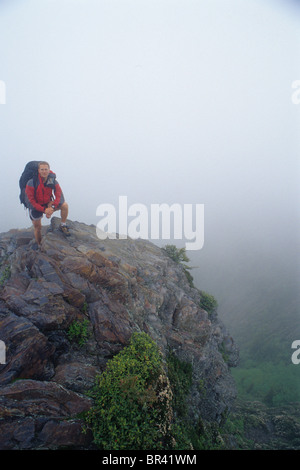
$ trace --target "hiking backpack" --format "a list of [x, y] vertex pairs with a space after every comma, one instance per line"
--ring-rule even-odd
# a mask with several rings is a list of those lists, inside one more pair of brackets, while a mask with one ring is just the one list
[[[31, 179], [33, 179], [33, 185], [34, 183], [35, 192], [38, 185], [38, 165], [41, 161], [29, 161], [26, 165], [22, 174], [19, 180], [20, 193], [19, 197], [21, 205], [22, 203], [27, 209], [27, 199], [25, 196], [25, 191], [27, 182]], [[56, 174], [51, 171], [48, 177], [47, 181], [46, 186], [51, 187], [53, 190], [55, 187], [55, 182]]]
[[38, 181], [38, 167], [39, 161], [31, 161], [26, 164], [26, 165], [22, 174], [19, 180], [20, 193], [19, 197], [20, 199], [20, 203], [24, 205], [26, 209], [27, 207], [27, 202], [25, 196], [25, 190], [27, 182], [31, 179], [33, 179], [35, 189], [37, 187]]

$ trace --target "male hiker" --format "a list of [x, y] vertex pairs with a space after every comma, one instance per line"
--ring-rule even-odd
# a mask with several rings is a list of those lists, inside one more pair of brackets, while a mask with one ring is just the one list
[[41, 221], [44, 213], [47, 218], [51, 218], [52, 214], [57, 210], [61, 210], [61, 222], [60, 229], [66, 236], [70, 235], [66, 222], [68, 214], [68, 204], [66, 203], [60, 186], [55, 178], [56, 175], [50, 170], [50, 165], [46, 162], [39, 162], [38, 167], [37, 182], [34, 182], [34, 177], [27, 182], [25, 191], [27, 207], [29, 208], [29, 214], [33, 224], [36, 242], [40, 245], [42, 236], [41, 235], [41, 230], [42, 226]]

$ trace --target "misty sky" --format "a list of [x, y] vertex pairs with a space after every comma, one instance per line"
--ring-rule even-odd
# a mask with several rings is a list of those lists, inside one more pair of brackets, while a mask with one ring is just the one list
[[1, 187], [2, 209], [0, 232], [32, 225], [19, 200], [18, 180], [27, 160], [47, 160], [56, 174], [70, 208], [69, 219], [97, 225], [96, 209], [100, 203], [111, 203], [117, 207], [119, 195], [127, 195], [129, 203], [205, 204], [205, 250], [233, 251], [237, 242], [251, 247], [253, 242], [262, 248], [296, 246], [299, 214], [299, 194], [300, 106], [292, 102], [292, 83], [300, 78], [300, 10], [298, 1], [277, 0], [0, 0], [0, 79], [6, 85], [6, 104], [0, 104], [0, 149], [2, 169]]

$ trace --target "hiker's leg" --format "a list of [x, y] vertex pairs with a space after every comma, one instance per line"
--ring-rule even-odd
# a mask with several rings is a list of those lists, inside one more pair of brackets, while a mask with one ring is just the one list
[[68, 216], [68, 205], [65, 201], [60, 207], [61, 213], [61, 222], [65, 224]]
[[35, 239], [38, 244], [39, 245], [40, 245], [42, 237], [41, 234], [42, 225], [41, 223], [41, 219], [37, 220], [33, 220], [32, 223], [33, 223]]
[[38, 244], [38, 246], [41, 242], [42, 237], [41, 233], [42, 227], [42, 221], [43, 213], [38, 211], [34, 209], [30, 209], [29, 211], [29, 215], [31, 220], [33, 224], [34, 230], [35, 239]]

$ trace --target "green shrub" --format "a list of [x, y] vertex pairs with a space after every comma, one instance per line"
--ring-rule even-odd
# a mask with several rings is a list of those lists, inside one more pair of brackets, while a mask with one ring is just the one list
[[186, 249], [184, 247], [180, 249], [179, 249], [174, 245], [166, 245], [163, 249], [166, 253], [172, 260], [178, 264], [182, 264], [184, 272], [187, 278], [190, 287], [194, 287], [193, 278], [193, 277], [189, 272], [192, 268], [188, 266], [185, 262], [189, 262], [191, 260], [187, 257], [186, 253]]
[[81, 321], [74, 321], [70, 326], [68, 332], [68, 336], [70, 340], [70, 341], [74, 341], [81, 347], [85, 344], [88, 338], [89, 334], [88, 330], [89, 322], [87, 319], [85, 319]]
[[91, 393], [94, 400], [94, 405], [87, 414], [86, 422], [93, 434], [95, 444], [102, 450], [132, 450], [161, 449], [165, 448], [172, 416], [171, 401], [171, 392], [166, 375], [163, 370], [163, 363], [162, 356], [155, 342], [145, 333], [134, 333], [128, 346], [110, 360], [104, 372], [96, 378], [96, 384]]
[[217, 309], [218, 305], [216, 300], [213, 295], [206, 293], [208, 292], [201, 291], [200, 307], [205, 310], [209, 313], [211, 313]]
[[189, 262], [189, 258], [187, 257], [185, 248], [178, 249], [175, 245], [166, 245], [163, 249], [170, 258], [175, 262], [179, 264], [180, 263], [185, 262]]

